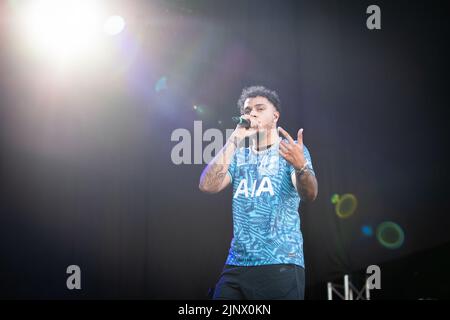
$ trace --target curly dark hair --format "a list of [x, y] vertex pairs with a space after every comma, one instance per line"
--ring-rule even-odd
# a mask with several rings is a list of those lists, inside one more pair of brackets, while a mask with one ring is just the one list
[[263, 86], [251, 86], [243, 89], [243, 90], [237, 104], [239, 110], [243, 115], [244, 109], [244, 103], [247, 98], [253, 98], [258, 96], [267, 98], [274, 106], [277, 111], [281, 112], [281, 102], [279, 97], [276, 91], [271, 90]]

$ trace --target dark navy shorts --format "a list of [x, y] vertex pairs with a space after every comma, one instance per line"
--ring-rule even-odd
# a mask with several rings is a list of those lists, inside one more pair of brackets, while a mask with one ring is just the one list
[[214, 291], [213, 299], [218, 300], [272, 300], [276, 299], [287, 300], [304, 300], [305, 277], [304, 268], [293, 264], [277, 264], [275, 265], [249, 266], [239, 266], [225, 265], [219, 280]]

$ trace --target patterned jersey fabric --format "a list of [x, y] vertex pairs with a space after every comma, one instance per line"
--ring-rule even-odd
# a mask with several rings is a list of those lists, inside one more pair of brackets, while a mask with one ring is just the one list
[[[301, 200], [291, 180], [291, 175], [295, 174], [294, 168], [278, 153], [281, 136], [278, 141], [268, 149], [260, 151], [250, 148], [239, 148], [235, 153], [229, 167], [228, 173], [231, 178], [233, 190], [232, 210], [233, 214], [233, 237], [226, 264], [242, 266], [252, 266], [274, 264], [294, 264], [304, 267], [303, 246], [303, 238], [300, 228], [299, 205]], [[308, 149], [304, 145], [304, 154], [309, 163], [308, 167], [314, 173], [311, 159]]]

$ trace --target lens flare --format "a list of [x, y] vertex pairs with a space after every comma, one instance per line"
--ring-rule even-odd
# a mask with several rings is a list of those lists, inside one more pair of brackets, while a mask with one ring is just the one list
[[167, 77], [164, 76], [160, 78], [155, 85], [155, 91], [158, 92], [162, 91], [167, 89]]
[[338, 217], [342, 218], [343, 219], [350, 217], [355, 211], [357, 207], [357, 201], [356, 197], [352, 194], [345, 194], [341, 196], [335, 194], [332, 198], [332, 201], [335, 205], [335, 211]]
[[107, 19], [104, 25], [104, 30], [107, 34], [112, 35], [116, 35], [123, 31], [125, 27], [125, 21], [121, 16], [115, 15], [116, 16], [112, 16]]
[[99, 9], [93, 1], [73, 0], [39, 0], [30, 2], [20, 9], [21, 13], [21, 29], [28, 45], [32, 50], [40, 53], [51, 59], [68, 59], [91, 51], [96, 45], [100, 30], [100, 14]]
[[404, 232], [400, 226], [396, 223], [389, 221], [381, 223], [378, 227], [376, 234], [377, 238], [381, 245], [389, 249], [396, 249], [402, 246], [404, 242]]
[[364, 236], [371, 237], [373, 234], [373, 230], [371, 226], [368, 226], [366, 225], [361, 227], [361, 232], [362, 232]]

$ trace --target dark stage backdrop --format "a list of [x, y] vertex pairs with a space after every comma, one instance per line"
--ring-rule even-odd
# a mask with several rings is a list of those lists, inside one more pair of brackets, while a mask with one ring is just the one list
[[[394, 261], [450, 241], [448, 136], [449, 8], [445, 1], [376, 1], [381, 10], [381, 30], [366, 29], [366, 9], [373, 1], [110, 1], [109, 5], [126, 19], [126, 29], [106, 42], [106, 54], [58, 69], [52, 61], [43, 61], [21, 45], [14, 24], [14, 8], [9, 1], [1, 5], [0, 142], [0, 298], [112, 298], [203, 299], [216, 282], [226, 258], [232, 234], [231, 188], [217, 195], [202, 194], [198, 189], [199, 176], [205, 164], [173, 164], [170, 153], [177, 142], [170, 139], [175, 129], [186, 128], [194, 138], [194, 120], [202, 120], [202, 132], [209, 128], [234, 128], [230, 118], [238, 114], [236, 102], [244, 86], [260, 84], [277, 90], [283, 103], [280, 124], [294, 136], [299, 128], [304, 128], [304, 141], [311, 153], [319, 185], [318, 200], [301, 208], [306, 266], [307, 286], [316, 286], [333, 279], [342, 280], [343, 273], [363, 272], [368, 265]], [[395, 222], [403, 230], [404, 240], [397, 249], [386, 248], [377, 240], [377, 226], [386, 221]], [[358, 204], [352, 215], [344, 219], [336, 215], [335, 195], [353, 194]], [[66, 266], [77, 264], [82, 270], [82, 290], [69, 291], [66, 287]], [[431, 254], [427, 265], [439, 267]], [[395, 291], [396, 278], [389, 280]], [[404, 268], [416, 267], [405, 262]], [[430, 283], [437, 282], [430, 273]]]

